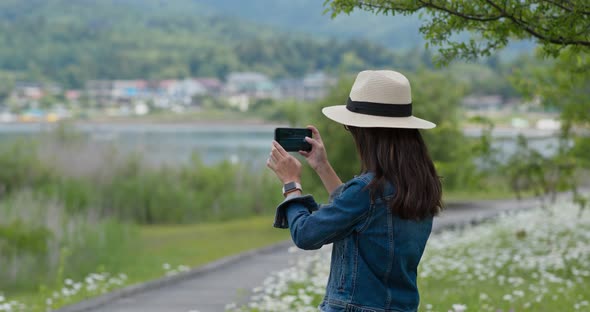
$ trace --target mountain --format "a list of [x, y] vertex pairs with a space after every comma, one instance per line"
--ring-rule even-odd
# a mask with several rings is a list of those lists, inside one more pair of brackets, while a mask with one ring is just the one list
[[[333, 37], [343, 39], [366, 39], [374, 43], [386, 46], [397, 51], [402, 50], [406, 51], [417, 48], [423, 49], [425, 41], [419, 31], [422, 21], [417, 15], [378, 15], [363, 11], [354, 11], [349, 15], [342, 14], [332, 19], [329, 12], [325, 13], [324, 0], [195, 0], [195, 2], [207, 8], [212, 12], [216, 12], [255, 22], [261, 24], [270, 25], [278, 29], [305, 33], [323, 37]], [[511, 43], [500, 53], [500, 57], [511, 58], [522, 53], [531, 51], [535, 45], [532, 41], [521, 41]], [[466, 33], [455, 36], [460, 40], [465, 40], [470, 36]]]
[[1, 0], [0, 5], [0, 84], [7, 80], [55, 81], [69, 88], [80, 88], [89, 79], [140, 79], [181, 78], [189, 76], [212, 76], [223, 78], [231, 71], [259, 71], [274, 77], [296, 77], [312, 71], [356, 71], [364, 68], [393, 67], [403, 69], [414, 68], [430, 61], [429, 52], [421, 52], [424, 43], [418, 31], [420, 20], [415, 16], [380, 16], [362, 12], [354, 12], [348, 16], [339, 16], [334, 19], [324, 13], [323, 0], [41, 0]]
[[324, 0], [194, 0], [199, 4], [207, 7], [213, 12], [234, 16], [243, 19], [277, 27], [282, 30], [306, 33], [324, 37], [335, 37], [344, 39], [361, 38], [396, 49], [407, 49], [424, 46], [424, 41], [419, 31], [421, 22], [417, 15], [407, 16], [389, 16], [377, 15], [362, 11], [354, 12], [349, 15], [340, 15], [332, 19], [329, 13], [325, 13]]
[[380, 44], [372, 43], [365, 39], [335, 40], [295, 31], [281, 30], [263, 23], [256, 23], [223, 13], [220, 7], [202, 1], [180, 0], [173, 1], [155, 0], [2, 0], [0, 4], [0, 77], [11, 76], [13, 80], [52, 80], [72, 88], [80, 88], [88, 79], [181, 78], [187, 76], [211, 76], [224, 77], [229, 71], [244, 70], [260, 71], [275, 77], [300, 76], [307, 72], [318, 70], [355, 70], [367, 67], [382, 67], [395, 65], [399, 59], [393, 52]]

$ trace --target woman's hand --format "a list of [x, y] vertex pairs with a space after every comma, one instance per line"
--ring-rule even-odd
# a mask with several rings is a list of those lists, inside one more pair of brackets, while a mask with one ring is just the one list
[[305, 157], [309, 164], [316, 172], [324, 167], [329, 166], [327, 155], [323, 142], [318, 129], [311, 125], [306, 128], [312, 130], [313, 138], [305, 137], [306, 141], [311, 144], [312, 148], [310, 152], [303, 151], [299, 151], [300, 154]]
[[273, 140], [271, 150], [269, 158], [267, 160], [267, 167], [274, 171], [277, 176], [283, 184], [291, 182], [301, 183], [301, 163], [294, 157], [284, 150], [284, 148], [277, 142]]

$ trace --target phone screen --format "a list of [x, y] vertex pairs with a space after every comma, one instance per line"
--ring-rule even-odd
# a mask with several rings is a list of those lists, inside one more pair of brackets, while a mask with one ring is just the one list
[[302, 128], [275, 128], [275, 139], [285, 150], [289, 152], [301, 151], [311, 151], [312, 147], [309, 143], [305, 141], [305, 137], [312, 137], [312, 133], [310, 129]]

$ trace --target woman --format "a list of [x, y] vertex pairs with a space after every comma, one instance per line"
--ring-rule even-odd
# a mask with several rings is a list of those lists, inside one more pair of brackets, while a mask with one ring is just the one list
[[432, 228], [433, 217], [440, 211], [442, 191], [440, 181], [418, 129], [427, 129], [435, 127], [433, 123], [412, 116], [410, 83], [402, 74], [392, 71], [364, 71], [359, 73], [351, 90], [347, 105], [326, 107], [322, 111], [327, 117], [343, 125], [353, 136], [361, 161], [362, 173], [343, 185], [328, 161], [321, 137], [317, 129], [310, 125], [314, 137], [305, 139], [313, 146], [310, 152], [299, 151], [319, 176], [330, 195], [330, 203], [319, 207], [311, 195], [302, 195], [300, 162], [284, 150], [278, 143], [274, 141], [267, 164], [284, 184], [283, 193], [287, 198], [277, 207], [275, 227], [290, 228], [293, 241], [301, 249], [317, 249], [326, 244], [333, 243], [330, 274], [325, 297], [319, 309], [326, 312], [345, 311], [418, 311], [419, 297], [416, 281], [417, 268]]

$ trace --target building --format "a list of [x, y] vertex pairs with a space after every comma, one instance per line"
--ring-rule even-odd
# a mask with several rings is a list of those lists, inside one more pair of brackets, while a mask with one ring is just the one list
[[470, 110], [491, 111], [496, 111], [501, 109], [503, 105], [503, 99], [501, 95], [485, 95], [479, 96], [475, 95], [471, 95], [463, 98], [462, 103], [463, 107]]
[[111, 95], [114, 100], [118, 102], [123, 101], [131, 102], [131, 100], [136, 99], [148, 97], [150, 94], [150, 90], [148, 87], [148, 82], [145, 80], [113, 80]]
[[88, 99], [102, 106], [106, 106], [107, 105], [112, 104], [113, 99], [112, 95], [113, 91], [113, 81], [107, 80], [91, 80], [86, 82], [85, 89]]
[[51, 83], [23, 82], [21, 81], [15, 83], [14, 87], [7, 100], [7, 101], [20, 108], [38, 108], [42, 102], [43, 98], [48, 96], [52, 97], [56, 97], [60, 95], [62, 91], [61, 87], [59, 85]]
[[197, 95], [202, 95], [207, 93], [207, 89], [203, 85], [197, 81], [193, 79], [187, 79], [183, 80], [166, 80], [160, 81], [159, 87], [163, 94], [171, 98], [182, 99], [187, 97], [191, 97]]
[[226, 80], [226, 83], [223, 90], [223, 95], [227, 96], [240, 95], [245, 95], [252, 99], [274, 98], [278, 98], [280, 95], [273, 82], [264, 74], [255, 72], [235, 72], [229, 74]]
[[322, 99], [327, 96], [331, 88], [335, 86], [338, 80], [334, 78], [327, 75], [323, 72], [317, 72], [310, 74], [306, 75], [303, 79], [303, 101], [314, 101]]
[[140, 101], [153, 101], [157, 107], [166, 108], [176, 104], [185, 105], [189, 105], [193, 104], [193, 97], [200, 95], [218, 95], [223, 86], [220, 81], [214, 78], [188, 78], [181, 80], [172, 79], [151, 81], [145, 80], [97, 80], [89, 81], [86, 85], [86, 91], [88, 98], [104, 106], [130, 103]]
[[222, 96], [227, 99], [230, 105], [237, 107], [243, 111], [247, 110], [250, 104], [254, 101], [262, 99], [277, 99], [281, 97], [280, 91], [272, 81], [265, 74], [254, 72], [235, 72], [228, 75], [225, 85], [222, 90]]
[[201, 86], [205, 88], [206, 92], [206, 94], [211, 96], [216, 97], [220, 96], [223, 86], [222, 82], [219, 79], [215, 78], [194, 78], [193, 80], [197, 81]]
[[47, 95], [55, 96], [60, 94], [63, 91], [59, 85], [50, 83], [24, 82], [16, 82], [13, 90], [11, 96], [12, 97], [19, 100], [38, 100]]
[[304, 101], [305, 97], [305, 93], [303, 80], [301, 79], [286, 78], [288, 79], [281, 79], [276, 83], [282, 98], [284, 99], [288, 99], [300, 101]]

